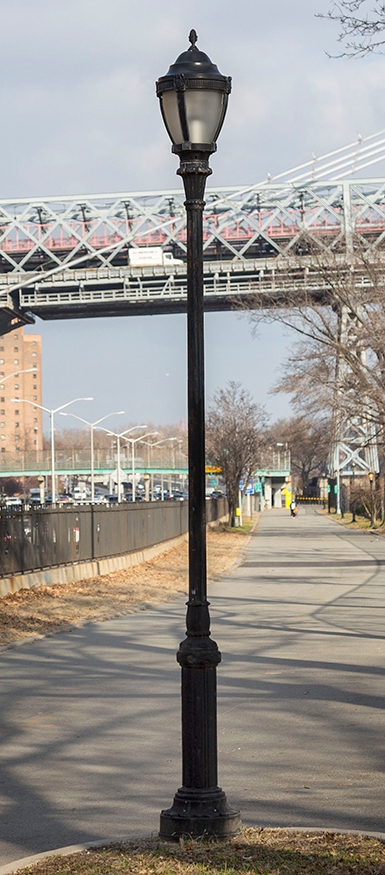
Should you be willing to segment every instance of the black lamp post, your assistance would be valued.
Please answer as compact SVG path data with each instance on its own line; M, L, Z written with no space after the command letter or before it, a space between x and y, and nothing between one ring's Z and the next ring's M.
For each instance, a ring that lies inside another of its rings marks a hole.
M374 526L374 512L373 491L373 484L374 476L373 472L369 472L368 477L369 477L370 487L370 506L371 524L371 528L375 527Z
M356 512L355 491L355 475L356 463L353 461L351 466L352 468L353 483L352 510L352 523L356 522Z
M189 37L191 45L157 82L157 91L166 128L172 141L172 151L180 157L180 166L177 172L183 179L186 197L187 229L188 401L189 513L189 598L187 603L186 638L181 644L177 656L182 672L182 734L183 786L177 791L171 808L160 813L160 837L176 840L182 836L227 838L240 830L239 813L228 805L225 794L217 784L216 668L222 658L217 645L210 637L210 622L206 575L205 450L203 287L203 214L206 177L212 173L208 163L210 154L216 151L216 141L224 121L231 84L230 78L221 75L208 56L196 47L197 35L193 29Z

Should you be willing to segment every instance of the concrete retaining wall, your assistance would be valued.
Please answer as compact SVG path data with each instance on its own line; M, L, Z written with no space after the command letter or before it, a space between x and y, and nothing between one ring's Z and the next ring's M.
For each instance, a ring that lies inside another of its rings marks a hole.
M23 589L29 589L40 586L50 586L64 584L87 579L108 574L112 572L129 568L154 558L162 553L187 541L188 535L186 533L176 538L147 548L142 550L124 555L70 565L57 567L16 575L6 578L0 579L0 596L5 596Z
M108 574L115 571L126 569L150 560L164 552L183 543L188 540L188 532L177 537L132 553L69 565L56 567L12 576L5 578L0 578L0 597L5 596L23 589L29 589L40 586L51 586L74 582ZM208 524L208 528L214 528L227 519L227 515L218 520Z

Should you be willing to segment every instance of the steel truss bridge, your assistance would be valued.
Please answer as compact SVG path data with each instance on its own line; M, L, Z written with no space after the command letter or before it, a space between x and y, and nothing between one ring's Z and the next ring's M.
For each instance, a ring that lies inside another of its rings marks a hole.
M126 192L112 194L0 200L0 333L11 331L21 324L33 323L36 315L46 320L186 312L186 233L184 199L182 188L159 191ZM207 311L262 307L289 300L293 293L302 292L327 302L328 284L319 264L332 269L349 262L353 285L370 287L370 282L354 259L354 241L358 241L375 267L382 272L385 264L385 177L367 178L362 173L385 158L385 130L295 167L296 168L253 185L207 188L204 218L204 249L205 307ZM130 266L129 249L155 245L183 262L179 264L137 268ZM363 472L374 465L361 455ZM349 451L344 460L345 470L354 457Z
M186 307L186 234L184 196L181 188L163 191L0 200L0 331L4 333L39 316L43 319L58 319L184 312ZM354 235L375 261L385 262L385 178L354 178L354 174L385 158L385 130L274 177L250 186L208 188L204 218L205 306L208 311L251 307L258 301L261 307L301 289L321 297L328 290L319 270L319 262L332 265L353 256L352 240ZM183 262L179 265L134 268L129 265L129 248L158 246ZM355 281L361 285L369 282L355 265Z

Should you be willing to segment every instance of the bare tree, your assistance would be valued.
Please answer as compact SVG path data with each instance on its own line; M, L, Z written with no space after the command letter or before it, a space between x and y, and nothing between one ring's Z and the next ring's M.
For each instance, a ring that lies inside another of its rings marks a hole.
M332 0L331 7L326 15L318 14L319 18L328 18L339 23L340 29L338 40L342 45L344 50L340 53L339 57L362 57L371 53L383 53L385 44L385 3L381 0Z
M384 256L380 251L373 256L364 250L360 240L356 239L348 260L344 254L322 255L316 251L314 241L308 240L306 245L310 255L304 266L312 277L317 277L318 287L309 292L305 283L299 282L298 287L278 298L273 291L268 301L265 294L264 303L265 309L255 309L250 317L253 326L257 328L260 322L277 321L294 330L301 339L294 347L286 364L285 374L278 389L291 393L297 408L303 396L313 413L337 410L346 419L353 415L360 415L373 425L379 434L384 432L385 386L385 305Z
M206 437L206 454L211 463L221 468L225 482L229 509L229 524L234 525L240 482L243 481L243 492L246 489L251 476L259 466L261 451L266 442L267 415L263 406L254 402L249 392L236 382L230 382L225 389L219 390L213 397L212 402L207 414Z
M268 436L272 444L278 440L286 444L290 450L291 460L291 471L295 485L304 495L308 494L312 478L325 475L330 444L330 432L331 422L326 418L318 418L305 413L298 414L289 419L279 420L269 429Z

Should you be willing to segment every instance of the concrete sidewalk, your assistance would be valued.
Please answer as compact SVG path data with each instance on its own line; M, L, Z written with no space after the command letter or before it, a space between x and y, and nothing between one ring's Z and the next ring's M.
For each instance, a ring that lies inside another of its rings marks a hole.
M240 807L245 825L284 825L385 832L384 733L384 687L385 539L366 533L352 533L308 508L292 520L286 511L265 512L242 565L234 574L211 587L212 630L224 657L218 671L219 779L231 803ZM158 829L160 809L169 805L180 782L180 671L175 660L175 650L184 633L184 599L136 614L76 629L1 653L1 703L0 864L57 847L125 835L149 834Z

